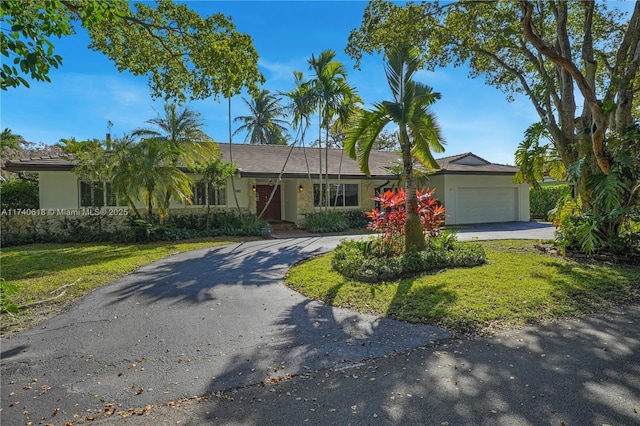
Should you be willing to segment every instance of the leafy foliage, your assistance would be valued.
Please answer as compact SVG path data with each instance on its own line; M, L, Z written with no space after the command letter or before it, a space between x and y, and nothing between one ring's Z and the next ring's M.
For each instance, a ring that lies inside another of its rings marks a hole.
M570 185L555 185L551 186L543 186L538 189L530 188L529 192L530 208L530 212L531 218L536 219L549 220L549 212L555 208L560 200L571 195L572 189Z
M6 91L9 87L30 86L26 78L48 82L51 67L56 68L62 64L62 58L55 53L52 38L75 34L74 24L78 23L88 31L91 39L90 47L107 55L120 71L128 70L135 75L147 75L153 96L174 99L201 99L220 96L229 97L240 92L243 86L255 91L257 83L264 79L257 69L258 56L248 35L237 32L230 18L218 13L204 18L183 4L176 4L168 0L159 1L155 7L142 3L131 4L124 0L93 1L89 0L15 1L0 1L4 24L0 37L3 57L13 58L13 67L5 63L0 71L0 88Z
M369 156L380 134L388 124L393 123L398 126L399 139L407 195L406 200L404 228L406 252L414 248L421 250L426 247L419 217L418 202L415 196L416 185L413 170L414 159L431 168L440 168L431 152L444 152L444 140L435 116L429 108L440 97L440 93L433 93L432 88L413 80L420 64L418 51L410 46L402 44L384 52L389 61L385 66L386 77L393 96L393 100L377 103L371 111L364 110L356 117L345 141L345 151L353 159L358 159L359 167L366 175L370 175L369 164Z
M283 133L286 129L287 122L281 118L285 115L284 108L280 104L280 98L272 94L267 90L263 90L249 101L243 97L244 102L249 108L252 115L235 117L234 121L244 123L233 134L246 131L245 143L261 144L286 145L286 139Z
M615 254L640 254L640 244L633 234L634 224L638 221L640 204L640 125L635 125L620 137L615 137L608 143L615 149L611 160L612 166L608 174L600 173L591 175L587 181L587 187L593 194L592 202L586 206L580 200L572 203L573 207L569 209L563 206L555 211L554 224L560 228L556 240L563 249L578 248L588 254L604 251L609 251ZM573 214L568 213L573 209Z
M637 57L640 40L640 3L636 2L630 14L608 9L608 4L595 2L529 1L456 2L443 4L435 2L410 3L402 5L382 0L372 0L366 7L361 25L351 32L346 52L359 62L364 53L387 52L405 43L419 49L419 60L427 67L468 64L471 77L484 77L487 83L504 92L509 101L522 94L529 99L541 122L528 129L516 155L523 171L517 178L535 185L545 173L560 175L563 166L569 173L572 164L579 164L575 188L583 201L582 210L594 216L582 235L590 234L589 230L599 233L604 242L624 237L616 233L625 221L626 209L637 200L636 189L637 175L621 169L623 163L629 165L639 162L627 154L633 161L623 161L624 154L610 133L624 134L638 117L638 86L640 74ZM587 210L600 202L613 206L619 201L623 210L609 211ZM618 178L591 177L600 173L623 176L625 190L614 183ZM603 192L605 186L614 192L608 195ZM541 141L551 138L552 144Z
M29 180L17 179L0 184L0 197L2 209L35 209L39 208L39 191L38 182Z
M406 212L406 195L404 190L400 189L396 192L388 191L373 198L381 206L365 214L371 221L367 229L380 233L386 247L383 251L397 256L404 251L403 238L405 234ZM424 191L415 190L418 203L418 213L422 232L432 236L437 236L446 216L445 208L433 196L434 190L425 189Z
M0 278L0 312L2 313L15 314L19 312L18 306L12 301L12 296L18 294L20 290L18 286L11 282L5 281L5 278Z
M541 189L540 183L548 176L559 181L564 180L566 172L564 164L560 158L554 145L549 132L541 121L530 126L525 132L525 138L519 145L515 154L515 163L520 169L514 177L514 183L522 183L526 182L532 185L534 189ZM541 139L546 139L549 143L541 144Z
M342 213L338 211L333 210L327 211L313 213L305 215L305 221L302 227L312 232L326 233L339 232L345 231L349 228L349 224Z
M337 271L347 277L367 282L377 282L387 280L393 280L416 275L428 271L456 267L469 267L483 264L486 260L486 255L482 246L478 243L458 243L452 233L431 239L432 243L423 251L414 251L400 255L383 256L388 246L383 240L373 237L363 241L343 240L333 252L332 267Z

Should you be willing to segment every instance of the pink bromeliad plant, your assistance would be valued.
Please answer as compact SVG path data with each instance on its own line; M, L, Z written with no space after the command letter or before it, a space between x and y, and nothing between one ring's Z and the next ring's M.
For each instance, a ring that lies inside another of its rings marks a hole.
M406 195L404 189L400 189L396 192L388 191L380 194L372 199L379 203L380 207L366 213L371 222L368 226L368 229L378 232L385 243L386 249L394 254L401 254L404 249L402 241L404 234L404 227L406 219ZM416 190L418 201L418 209L423 233L430 236L437 236L446 216L445 208L441 204L432 194L436 191L428 189L422 191Z

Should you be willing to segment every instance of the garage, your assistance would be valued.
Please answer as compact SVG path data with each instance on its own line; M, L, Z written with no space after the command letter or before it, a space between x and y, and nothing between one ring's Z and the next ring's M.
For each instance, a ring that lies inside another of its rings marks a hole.
M509 222L518 220L518 211L517 188L474 187L472 188L458 188L457 193L457 222L463 224L501 222Z
M512 180L519 169L515 166L492 163L471 153L437 159L441 167L431 178L431 183L436 189L436 197L442 201L447 211L446 225L456 225L524 221L529 221L529 188L527 184L517 184Z

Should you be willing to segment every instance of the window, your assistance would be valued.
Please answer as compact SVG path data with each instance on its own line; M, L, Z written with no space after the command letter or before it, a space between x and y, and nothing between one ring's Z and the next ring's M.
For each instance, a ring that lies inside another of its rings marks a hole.
M126 205L122 200L118 201L116 194L111 183L109 182L89 181L80 181L80 207L98 207L111 206Z
M209 201L209 205L226 205L226 187L223 185L218 187L214 187L210 184L199 182L193 185L193 195L191 200L193 205L207 205L207 196Z
M358 184L334 184L329 185L330 206L338 206L357 207L359 204L359 189ZM320 184L314 184L314 206L319 207L325 205L326 191L326 185L322 183L322 192L320 189Z

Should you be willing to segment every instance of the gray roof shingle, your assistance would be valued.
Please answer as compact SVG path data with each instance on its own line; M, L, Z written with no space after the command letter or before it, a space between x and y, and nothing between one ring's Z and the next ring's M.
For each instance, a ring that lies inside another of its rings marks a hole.
M312 176L317 176L319 171L319 161L321 156L323 174L325 173L326 155L328 155L329 175L335 177L340 173L343 178L360 178L364 177L358 166L357 161L351 159L340 149L330 149L326 154L324 149L269 145L233 144L231 153L229 144L217 144L223 156L223 161L228 162L232 158L242 177L274 177L279 174L287 156L290 156L284 171L285 178L306 177L308 173L307 168ZM515 174L519 169L513 166L491 163L471 153L445 157L437 160L441 167L435 174ZM10 160L3 166L6 170L15 172L71 170L75 165L73 157L65 158L56 156ZM397 177L388 167L401 165L400 154L386 151L371 151L369 164L372 178L393 179Z

